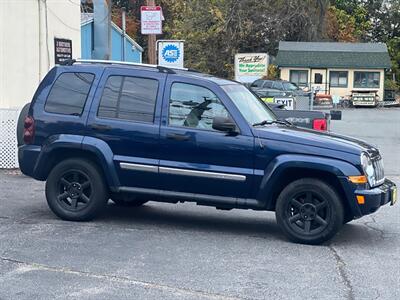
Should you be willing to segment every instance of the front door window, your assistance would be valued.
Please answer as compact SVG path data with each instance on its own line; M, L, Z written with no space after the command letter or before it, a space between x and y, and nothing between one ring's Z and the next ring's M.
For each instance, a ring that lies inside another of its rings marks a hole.
M212 125L214 117L228 117L229 115L226 109L216 95L208 89L206 88L195 85L183 83L174 83L171 88L171 93L169 105L169 125L177 127L188 127L206 130L213 130Z

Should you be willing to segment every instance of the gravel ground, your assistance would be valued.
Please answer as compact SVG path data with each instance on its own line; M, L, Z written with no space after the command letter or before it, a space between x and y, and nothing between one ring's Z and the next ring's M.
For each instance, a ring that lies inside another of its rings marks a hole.
M23 176L17 171L4 171L0 172L0 299L400 299L400 206L385 206L375 214L350 223L328 244L321 246L305 246L288 242L278 230L273 213L237 210L221 211L188 203L175 205L151 202L140 208L121 208L110 204L105 215L93 222L79 223L60 221L48 210L44 196L44 184ZM361 138L378 146L383 153L388 177L400 184L400 109L359 109L343 111L343 121L332 121L332 130Z

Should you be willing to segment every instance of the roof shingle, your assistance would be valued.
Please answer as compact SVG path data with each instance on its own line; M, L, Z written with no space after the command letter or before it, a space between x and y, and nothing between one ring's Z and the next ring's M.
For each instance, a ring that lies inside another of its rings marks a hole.
M280 42L278 54L275 63L280 67L334 68L361 68L365 69L382 68L391 68L390 58L385 44L377 43L338 43L322 42L318 43L310 42Z

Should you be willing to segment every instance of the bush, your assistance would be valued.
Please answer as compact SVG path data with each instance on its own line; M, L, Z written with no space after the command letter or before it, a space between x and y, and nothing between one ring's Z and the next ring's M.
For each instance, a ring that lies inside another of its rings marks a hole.
M385 79L384 86L385 89L388 89L398 91L400 90L400 86L399 85L396 81L389 79Z

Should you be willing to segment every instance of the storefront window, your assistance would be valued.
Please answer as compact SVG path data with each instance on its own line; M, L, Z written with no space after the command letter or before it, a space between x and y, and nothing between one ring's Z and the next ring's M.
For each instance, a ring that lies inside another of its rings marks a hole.
M290 70L290 82L294 83L299 86L307 86L308 84L308 71L306 70Z
M330 71L330 86L333 87L347 87L348 85L348 72L346 71Z
M354 72L354 87L357 88L379 88L380 84L380 73L378 72Z

